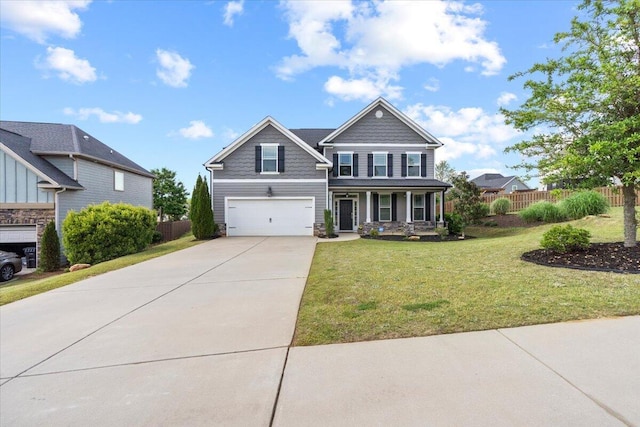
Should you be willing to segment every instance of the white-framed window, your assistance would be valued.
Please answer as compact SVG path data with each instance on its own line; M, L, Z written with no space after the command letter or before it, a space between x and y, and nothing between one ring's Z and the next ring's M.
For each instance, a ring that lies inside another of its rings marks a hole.
M379 221L391 221L392 212L391 205L392 198L390 194L379 194Z
M265 144L261 146L262 150L262 173L277 173L278 169L278 144Z
M425 221L425 194L413 194L413 221Z
M338 176L343 177L349 177L353 176L353 153L338 153L339 172Z
M421 177L421 153L407 153L407 177Z
M517 191L518 187L518 186L519 185L515 184L513 185L512 186L512 192Z
M120 171L114 171L114 190L117 191L124 191L124 173Z
M373 177L387 177L387 153L373 153Z

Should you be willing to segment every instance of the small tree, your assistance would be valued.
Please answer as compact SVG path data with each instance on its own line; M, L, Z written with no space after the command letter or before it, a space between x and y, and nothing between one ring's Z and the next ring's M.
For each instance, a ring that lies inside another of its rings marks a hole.
M186 202L188 193L182 182L176 181L176 172L170 170L165 168L160 169L152 169L151 171L156 177L153 182L153 206L158 212L160 216L160 221L163 221L163 217L166 216L175 221L180 220L183 215L187 212Z
M192 224L192 231L196 239L204 239L211 238L215 232L215 225L208 185L206 179L198 176L192 197L190 213Z
M446 161L444 160L439 162L435 166L435 178L441 181L448 183L452 183L456 176L456 170Z
M328 238L334 235L334 224L333 219L332 212L329 208L324 210L325 232Z
M486 212L486 208L482 202L480 189L476 184L468 180L469 176L466 172L462 172L453 179L454 188L451 190L454 200L454 209L455 213L459 214L462 219L462 236L464 236L464 228L470 224L482 218Z
M60 265L60 243L58 235L56 231L54 221L50 221L47 225L42 236L40 246L40 268L47 272L59 270Z

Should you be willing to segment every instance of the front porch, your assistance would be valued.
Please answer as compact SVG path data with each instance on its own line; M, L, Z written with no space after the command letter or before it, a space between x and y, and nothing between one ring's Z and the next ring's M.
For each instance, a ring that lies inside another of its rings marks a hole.
M437 197L444 200L444 189L423 188L381 189L361 190L346 191L341 189L330 190L328 205L332 207L334 226L337 233L354 232L362 234L370 234L373 229L380 234L420 235L433 234L436 227L444 227L444 204L437 204Z

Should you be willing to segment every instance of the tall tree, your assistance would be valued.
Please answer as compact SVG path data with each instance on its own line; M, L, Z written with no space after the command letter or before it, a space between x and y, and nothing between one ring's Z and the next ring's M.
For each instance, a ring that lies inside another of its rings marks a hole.
M521 166L531 170L537 168L546 181L579 181L584 185L596 185L604 180L611 182L616 177L622 184L624 219L624 245L628 247L636 246L637 225L635 215L636 189L640 188L640 0L605 1L601 0L584 0L578 8L580 15L572 19L570 31L555 34L554 42L563 46L564 56L533 65L529 70L513 75L510 79L525 77L524 87L531 92L530 97L516 110L502 110L508 122L520 130L534 132L530 139L516 144L506 150L519 152L526 157Z
M193 234L196 239L204 239L211 238L215 231L215 226L208 185L206 179L198 175L195 187L192 196L190 214L192 225L192 230Z
M452 183L457 174L456 170L445 160L442 160L435 165L435 178L441 181L448 183Z
M481 189L473 182L469 181L469 176L466 172L462 172L453 178L454 189L450 190L452 199L454 199L454 211L462 217L463 237L466 226L481 218L487 214L482 209Z
M165 216L173 220L179 220L187 211L186 205L188 193L182 182L176 180L176 172L170 170L166 168L160 169L152 169L151 171L156 177L153 182L153 206L158 212L162 221Z
M197 239L201 234L200 217L200 194L202 186L202 177L198 175L194 189L192 193L189 215L190 216L192 232Z

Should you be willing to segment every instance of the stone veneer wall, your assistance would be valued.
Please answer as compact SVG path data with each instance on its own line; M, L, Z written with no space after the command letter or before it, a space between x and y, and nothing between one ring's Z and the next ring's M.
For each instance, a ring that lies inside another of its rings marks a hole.
M36 225L37 240L36 245L37 250L39 251L41 238L45 228L48 223L55 220L55 212L53 208L49 209L27 209L0 209L0 224L7 225ZM36 257L39 264L39 257Z

